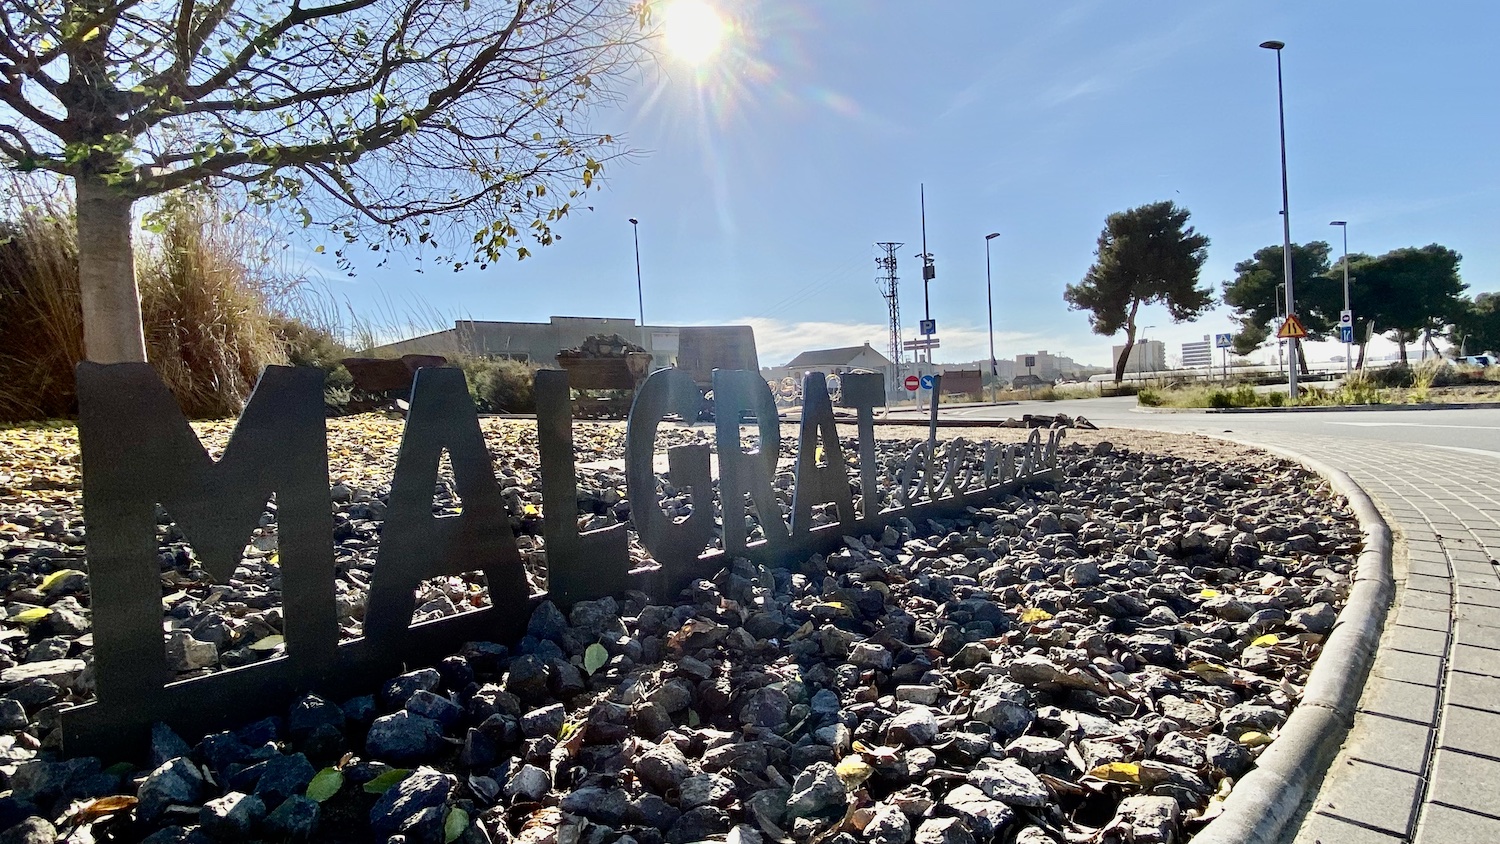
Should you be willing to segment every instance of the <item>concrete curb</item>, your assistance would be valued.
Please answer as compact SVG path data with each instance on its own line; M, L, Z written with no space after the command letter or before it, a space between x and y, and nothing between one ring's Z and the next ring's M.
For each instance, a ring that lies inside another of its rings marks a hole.
M1457 410L1474 409L1492 409L1500 406L1498 402L1468 402L1462 403L1381 404L1367 405L1318 406L1269 408L1205 408L1201 412L1215 414L1274 413L1360 412Z
M1327 479L1336 492L1346 497L1364 533L1364 548L1357 561L1350 595L1309 676L1302 701L1293 711L1276 739L1259 758L1255 768L1241 779L1225 802L1223 812L1191 839L1196 844L1272 844L1282 840L1288 823L1297 817L1312 785L1321 779L1351 727L1394 592L1391 531L1368 494L1344 472L1300 454L1284 449L1252 444L1303 465Z
M1456 402L1448 404L1428 402L1422 405L1316 405L1305 408L1150 408L1139 404L1130 410L1142 414L1360 414L1364 412L1401 411L1484 411L1488 409L1500 409L1500 402Z

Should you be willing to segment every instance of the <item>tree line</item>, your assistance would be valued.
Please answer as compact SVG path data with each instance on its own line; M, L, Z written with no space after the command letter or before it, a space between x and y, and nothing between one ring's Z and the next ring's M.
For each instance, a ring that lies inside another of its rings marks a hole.
M1121 381L1137 332L1140 306L1159 303L1176 323L1194 320L1216 304L1213 288L1199 284L1210 240L1189 224L1190 212L1172 202L1157 202L1109 215L1099 237L1094 260L1081 282L1067 286L1064 297L1071 309L1088 311L1092 331L1107 336L1125 331L1126 343L1114 366L1116 384ZM1415 343L1442 355L1436 340L1449 339L1452 354L1500 349L1500 294L1485 293L1469 298L1459 272L1462 255L1440 244L1395 249L1377 256L1358 253L1348 255L1351 308L1362 367L1368 338L1385 335L1399 346L1401 362L1407 362L1408 347ZM1238 327L1232 349L1241 356L1255 350L1275 332L1284 317L1284 267L1282 245L1266 246L1234 266L1235 277L1222 283L1222 298ZM1291 245L1292 271L1296 313L1311 340L1336 339L1344 300L1344 257L1333 263L1327 241ZM1294 353L1303 371L1308 369L1300 341L1293 341Z

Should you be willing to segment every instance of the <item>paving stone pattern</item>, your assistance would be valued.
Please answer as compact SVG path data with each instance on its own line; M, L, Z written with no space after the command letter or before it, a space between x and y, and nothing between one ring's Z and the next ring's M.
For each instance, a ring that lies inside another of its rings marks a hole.
M1296 834L1296 844L1440 844L1500 841L1500 565L1500 459L1428 446L1390 445L1301 436L1294 443L1252 434L1245 441L1284 446L1345 471L1375 499L1400 538L1395 571L1399 591L1353 728Z

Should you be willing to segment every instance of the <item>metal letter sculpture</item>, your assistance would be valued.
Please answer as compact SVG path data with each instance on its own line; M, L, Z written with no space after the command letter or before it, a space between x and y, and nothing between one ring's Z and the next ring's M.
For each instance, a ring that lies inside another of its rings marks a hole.
M941 456L921 444L894 475L880 472L874 449L873 408L885 402L881 375L844 375L840 401L858 412L858 513L823 373L807 373L789 529L773 486L780 450L780 425L773 395L757 372L714 372L722 548L711 548L715 531L712 465L707 445L681 445L668 451L669 484L692 495L691 516L675 522L661 510L653 461L656 430L665 417L695 420L700 400L691 376L675 368L654 371L640 387L626 426L626 470L632 522L657 567L631 571L626 524L579 533L566 372L542 371L535 378L549 593L532 596L476 414L460 370L430 367L416 372L361 638L339 641L322 372L274 366L266 369L218 462L212 459L149 364L83 364L77 369L97 700L61 712L65 753L119 758L143 756L154 721L193 737L284 708L309 690L336 697L364 692L403 666L434 661L469 640L516 642L536 602L548 598L563 606L639 587L658 600L672 600L692 579L711 576L736 555L774 566L836 548L845 536L880 531L890 520L950 517L1027 484L1055 481L1060 429L1043 441L1034 429L1025 445L985 445L981 464L964 440L951 441ZM183 532L205 570L221 583L233 577L248 537L273 494L276 502L285 625L285 655L173 683L166 663L156 533L158 503ZM469 571L485 573L490 606L413 626L414 591L422 579ZM443 452L449 454L462 513L435 517L432 496ZM746 452L739 437L744 416L754 417L760 445ZM751 542L746 529L746 504L752 505L764 536ZM813 509L826 504L835 518L815 527Z

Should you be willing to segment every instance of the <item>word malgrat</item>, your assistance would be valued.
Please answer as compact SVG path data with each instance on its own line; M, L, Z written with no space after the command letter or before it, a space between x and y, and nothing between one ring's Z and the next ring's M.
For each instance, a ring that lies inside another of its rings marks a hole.
M919 445L899 470L883 478L874 452L873 409L885 402L882 376L853 374L842 379L842 403L857 411L860 512L856 510L824 375L806 375L791 519L785 523L773 489L781 427L772 395L756 371L714 372L721 525L715 523L709 448L698 443L668 450L671 484L700 494L689 518L673 521L659 507L653 451L657 427L670 415L695 419L701 399L689 374L672 368L652 372L639 390L627 422L626 467L632 522L657 568L631 572L625 523L582 533L578 528L567 373L541 370L535 378L549 592L532 596L463 372L448 367L418 370L396 464L361 638L339 642L323 372L310 368L270 367L264 372L220 459L209 456L162 381L148 364L81 364L77 371L97 700L60 713L66 754L125 758L143 756L155 721L191 737L280 710L309 690L337 699L361 693L407 666L429 664L470 641L513 643L522 636L534 603L547 598L563 606L635 588L668 601L696 577L710 576L735 556L774 566L838 546L845 535L861 535L905 516L916 522L953 514L1026 484L1055 479L1058 432L1044 443L1036 431L1025 445L975 447L954 440L941 457ZM284 655L174 683L165 658L156 513L160 504L190 541L199 564L220 583L231 579L250 534L273 495L278 526L285 641ZM421 579L483 571L490 606L413 626L415 591ZM435 517L431 500L444 449L449 456L462 513ZM763 448L741 447L740 422L753 416ZM745 529L746 506L753 501L765 538L750 542ZM814 527L814 509L830 504L838 520ZM718 529L722 547L709 548Z

